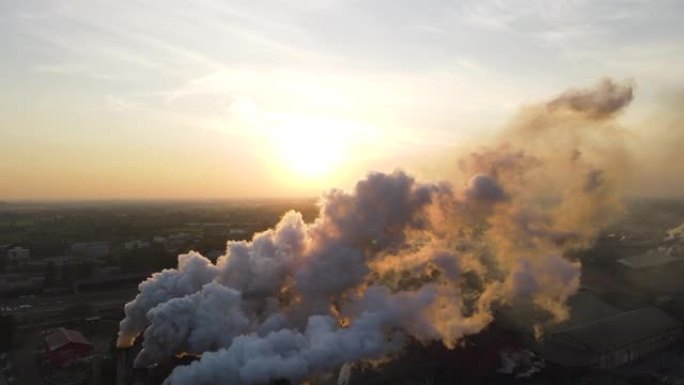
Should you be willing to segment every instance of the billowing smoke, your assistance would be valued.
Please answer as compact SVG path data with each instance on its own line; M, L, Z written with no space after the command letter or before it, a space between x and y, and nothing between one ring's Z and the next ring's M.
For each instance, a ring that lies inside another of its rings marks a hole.
M466 179L459 183L421 183L403 172L371 173L349 193L333 189L321 198L319 218L307 224L297 212L286 212L275 228L254 235L250 242L228 242L226 253L214 263L195 252L179 256L178 268L159 272L141 283L139 295L125 307L126 318L120 323L119 346L129 346L144 331L143 348L136 360L137 366L149 366L182 354L199 355L199 361L175 369L166 381L170 384L262 384L278 378L295 382L351 362L383 358L399 352L408 340L439 341L454 349L463 337L481 332L493 319L496 306L512 305L525 310L530 324L539 325L567 318L566 300L579 288L580 264L567 258L568 252L589 246L599 230L621 211L617 192L621 179L615 164L625 167L625 153L615 143L615 116L632 100L632 87L604 79L596 88L568 91L550 102L524 108L496 144L471 154L459 163Z
M558 97L552 100L546 104L549 109L553 111L563 110L567 112L582 115L594 119L607 119L619 112L630 103L633 97L633 88L631 84L621 84L613 82L611 79L603 79L595 89L578 90L574 89L566 91Z
M667 235L664 240L667 241L684 241L684 223L680 224L680 225L673 228L667 230Z

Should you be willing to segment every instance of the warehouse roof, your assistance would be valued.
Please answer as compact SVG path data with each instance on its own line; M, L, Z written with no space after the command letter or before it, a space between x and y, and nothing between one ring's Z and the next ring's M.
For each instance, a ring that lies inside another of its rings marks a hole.
M608 352L629 344L644 340L675 329L681 329L681 323L659 309L652 307L646 307L636 310L625 312L569 329L562 330L552 334L552 338L559 338L575 342L597 353Z
M77 331L64 328L58 328L53 332L45 337L45 342L49 350L52 351L56 350L68 344L73 343L84 345L91 345L89 341L79 332Z
M591 322L602 319L621 313L621 310L607 303L587 288L582 288L574 295L568 299L567 306L569 309L569 318L559 323L548 325L545 329L545 333L553 332L573 328Z
M660 248L658 249L652 250L640 255L619 259L617 262L621 264L634 269L638 269L668 264L674 262L684 262L684 258L673 255L672 249L666 248Z

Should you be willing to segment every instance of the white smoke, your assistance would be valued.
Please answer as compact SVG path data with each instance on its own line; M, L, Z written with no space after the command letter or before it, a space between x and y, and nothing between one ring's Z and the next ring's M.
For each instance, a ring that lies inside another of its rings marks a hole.
M373 305L361 313L349 327L341 328L334 317L313 314L302 332L286 329L272 332L263 337L252 335L237 337L229 348L204 354L201 360L184 367L180 367L167 379L167 383L178 384L255 384L266 383L274 379L288 379L296 383L313 373L334 368L359 359L378 357L394 351L400 347L404 339L403 333L392 331L392 327L423 333L428 321L422 319L424 310L432 303L437 294L434 288L426 287L414 293L403 293L399 295L391 295L386 288L373 287L368 290L364 299Z
M124 346L132 344L134 340L144 329L148 323L147 314L149 310L172 299L195 293L201 289L203 285L212 281L217 272L216 267L207 259L195 252L178 256L178 269L167 269L153 275L139 285L140 292L132 302L127 303L124 309L126 316L121 322L117 344Z
M248 319L243 313L240 292L217 283L213 282L204 286L199 292L179 298L175 298L154 307L148 312L150 326L144 331L145 341L145 347L138 356L135 365L144 366L171 358L170 354L177 352L185 352L197 354L207 351L229 346L233 338L244 333L249 323Z
M138 366L154 365L180 354L200 355L198 362L176 368L167 380L168 384L260 384L282 378L297 382L317 373L361 360L381 358L399 351L407 340L439 341L453 348L463 336L478 333L492 321L492 306L507 304L529 310L529 322L542 323L567 317L566 301L579 287L580 265L565 258L568 251L589 245L604 224L619 211L612 163L615 148L596 145L598 139L618 112L631 101L631 88L606 80L594 89L568 92L552 101L525 109L497 145L474 153L460 164L468 179L462 186L445 183L420 183L402 171L369 174L351 193L333 190L322 197L318 219L306 224L299 213L288 211L274 229L255 234L251 242L228 242L226 253L214 264L195 252L179 256L179 269L165 270L142 282L139 295L126 305L118 342L120 346L128 346L145 330L143 349L135 361ZM572 141L553 141L559 130L571 130ZM590 145L582 146L587 127L592 127ZM513 140L517 134L527 137L523 144ZM569 172L559 178L558 171Z

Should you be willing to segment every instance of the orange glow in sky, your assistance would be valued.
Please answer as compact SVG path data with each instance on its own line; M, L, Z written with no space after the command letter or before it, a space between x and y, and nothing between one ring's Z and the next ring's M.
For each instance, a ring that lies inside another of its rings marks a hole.
M538 101L576 84L589 84L599 78L634 79L639 93L623 120L638 127L661 102L661 93L681 89L684 69L684 3L660 1L623 3L617 16L609 2L576 2L426 1L398 5L391 2L310 1L238 2L207 0L189 6L180 0L90 2L37 0L4 2L0 7L0 46L4 47L0 73L0 199L229 198L317 195L332 187L347 188L369 171L391 171L399 167L421 178L444 178L447 170L455 167L458 150L494 137L521 105ZM637 128L634 134L655 137L660 134Z

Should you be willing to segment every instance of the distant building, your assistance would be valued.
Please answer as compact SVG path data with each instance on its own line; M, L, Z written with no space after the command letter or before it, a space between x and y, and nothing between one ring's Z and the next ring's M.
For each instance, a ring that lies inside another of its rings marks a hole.
M100 277L109 277L121 274L121 268L118 266L105 266L101 267L95 268L94 273L95 278Z
M7 261L13 264L19 265L22 264L30 259L30 249L24 248L17 246L7 250L6 255Z
M170 235L166 238L165 247L166 250L171 252L186 251L191 248L195 246L199 243L201 239L198 235L194 234L193 235L183 232L172 235Z
M556 331L546 335L541 345L542 352L546 360L561 365L571 367L589 367L612 368L632 362L664 348L682 337L682 324L659 309L652 307L646 307L640 309L624 312L595 321Z
M58 328L44 338L44 341L47 357L51 364L55 366L64 366L81 358L87 357L93 353L93 345L78 331L62 328Z
M678 247L673 246L671 247L660 247L639 255L617 260L617 264L626 281L637 288L654 293L669 293L673 292L684 291L684 282L681 278L684 273L684 260Z
M63 256L58 256L48 257L37 260L32 260L26 264L27 269L37 272L42 272L47 270L50 266L59 268L67 266L71 266L86 263L92 266L96 266L100 267L105 266L106 262L100 259L83 257L77 256L65 255Z
M131 240L133 241L128 241L124 243L124 248L127 250L137 250L149 248L151 246L150 242L141 240Z
M83 261L83 258L67 255L62 256L58 256L48 257L33 261L28 264L29 266L34 268L37 270L43 270L48 266L46 265L61 266L68 265L78 263Z
M72 253L81 256L92 258L105 257L110 254L110 244L107 242L79 242L71 245L70 249Z
M41 276L28 276L24 274L0 274L0 295L9 294L14 294L36 292L40 291L42 289L44 282L44 278Z

